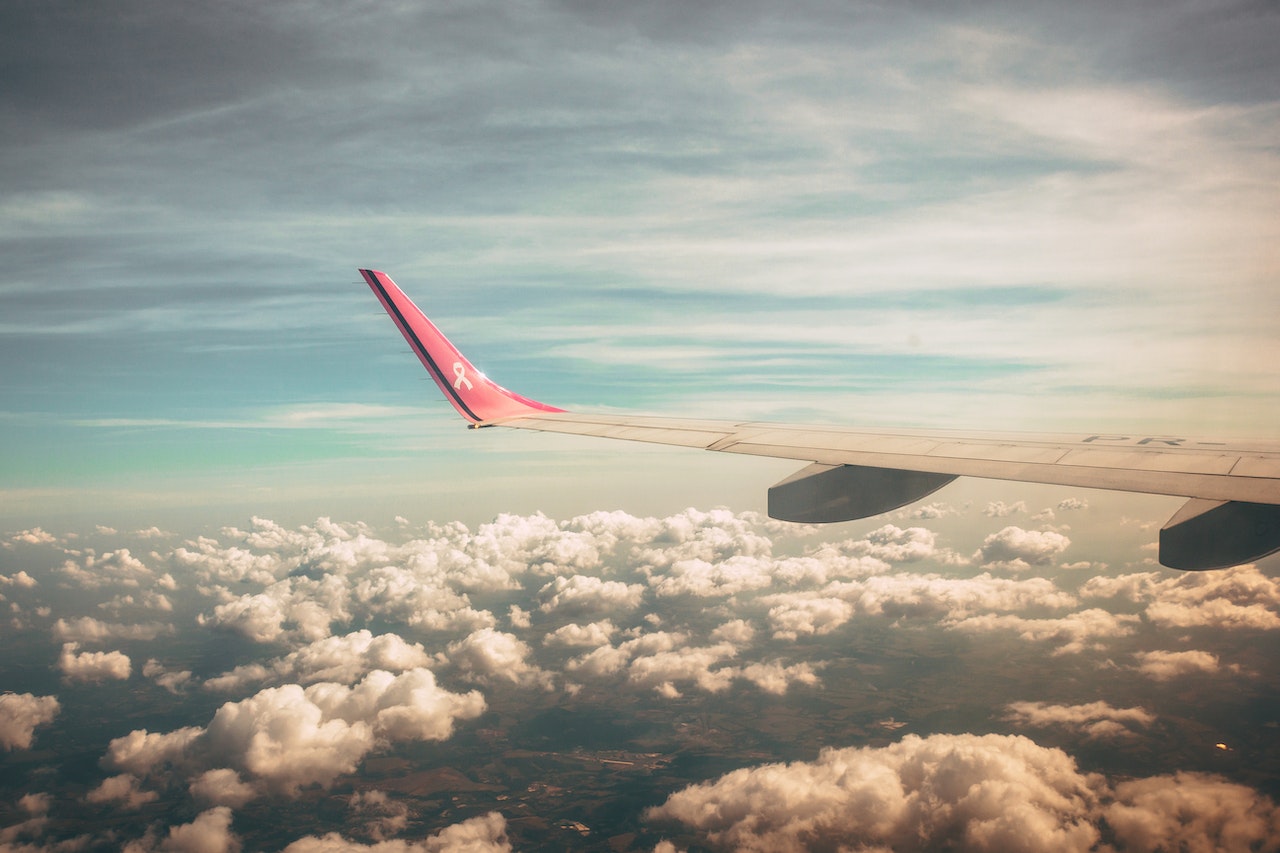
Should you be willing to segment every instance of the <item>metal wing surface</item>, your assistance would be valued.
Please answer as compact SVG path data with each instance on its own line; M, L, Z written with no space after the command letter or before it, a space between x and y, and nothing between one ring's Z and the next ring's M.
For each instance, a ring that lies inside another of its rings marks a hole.
M810 465L769 489L769 514L776 519L813 523L844 521L879 514L917 501L960 476L1181 496L1190 499L1161 531L1160 561L1169 567L1188 569L1220 568L1259 558L1280 549L1280 441L1214 441L1184 437L1102 434L1083 435L891 430L567 412L507 391L480 374L383 272L360 270L447 399L473 427L496 426L644 442L802 461Z

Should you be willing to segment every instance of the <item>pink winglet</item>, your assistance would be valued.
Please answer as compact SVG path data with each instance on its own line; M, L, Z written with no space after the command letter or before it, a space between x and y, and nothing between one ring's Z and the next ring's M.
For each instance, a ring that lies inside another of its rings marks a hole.
M398 287L386 274L376 270L360 269L361 273L446 398L465 419L476 425L501 419L537 413L560 412L564 410L529 399L498 386L476 369Z

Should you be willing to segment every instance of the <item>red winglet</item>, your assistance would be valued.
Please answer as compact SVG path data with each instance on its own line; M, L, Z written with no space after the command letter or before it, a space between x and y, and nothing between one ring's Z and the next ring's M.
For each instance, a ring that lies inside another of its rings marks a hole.
M495 384L475 368L386 274L376 270L360 269L361 273L446 398L463 417L474 425L501 419L537 413L560 412L564 410L523 397Z

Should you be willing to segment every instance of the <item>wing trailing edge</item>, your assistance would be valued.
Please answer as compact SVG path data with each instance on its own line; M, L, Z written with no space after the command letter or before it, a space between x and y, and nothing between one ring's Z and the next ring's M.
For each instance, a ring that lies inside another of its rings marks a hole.
M1199 570L1225 567L1259 559L1280 549L1280 442L1212 442L1157 436L1012 434L906 430L894 431L730 421L571 413L506 390L479 372L384 272L362 268L362 275L447 400L472 427L497 426L653 443L805 461L810 465L769 489L769 515L782 520L815 523L852 520L882 513L919 500L960 476L1043 483L1187 497L1188 501L1160 533L1160 563L1173 568Z

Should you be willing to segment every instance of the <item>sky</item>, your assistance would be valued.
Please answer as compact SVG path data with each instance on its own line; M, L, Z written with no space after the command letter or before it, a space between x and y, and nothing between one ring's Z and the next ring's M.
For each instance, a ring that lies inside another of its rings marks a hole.
M1145 849L1169 841L1150 804L1181 801L1204 821L1185 830L1279 836L1276 715L1277 560L1198 577L1159 569L1151 545L1177 500L963 480L895 516L812 531L765 521L765 490L797 465L570 437L462 428L355 270L384 269L492 379L527 396L570 409L864 425L1275 439L1280 265L1280 14L1271 3L580 3L576 2L91 4L53 1L0 7L0 605L10 610L0 688L7 783L0 843L14 849L273 849L338 832L329 849L443 849L472 837L477 849L537 849L565 813L613 829L614 849L910 848L912 843L1001 849L1040 826L1086 848ZM598 809L567 809L511 750L566 754L604 744L649 775L609 777ZM942 756L1035 794L1008 807L1028 821L1012 828L912 771ZM542 714L596 720L627 700L627 725L596 741L535 747ZM880 823L821 811L873 795L841 779L908 779ZM389 761L468 777L460 806L397 782ZM271 718L299 736L265 759L248 746ZM747 822L777 783L797 809ZM728 738L722 715L746 702L745 729ZM326 640L345 665L307 668ZM298 818L292 838L269 828L278 813ZM1014 679L990 661L1012 654ZM289 753L312 743L311 765Z

